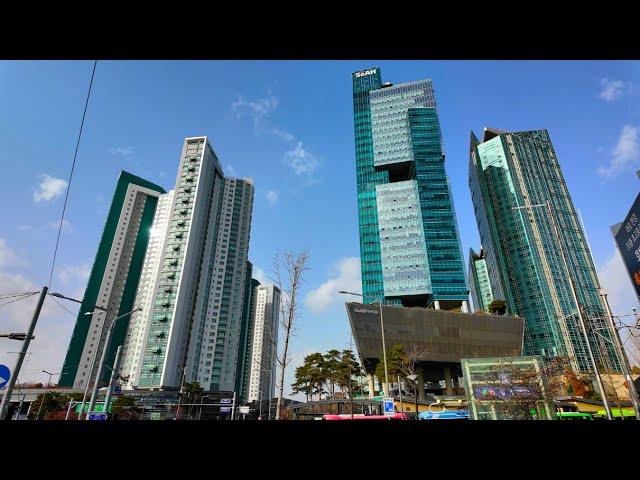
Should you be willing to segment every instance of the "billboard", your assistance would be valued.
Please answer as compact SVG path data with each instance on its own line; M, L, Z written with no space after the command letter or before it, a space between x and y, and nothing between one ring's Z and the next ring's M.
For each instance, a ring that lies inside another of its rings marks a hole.
M640 296L640 193L636 198L625 220L619 226L613 227L617 229L617 233L614 228L614 237L624 263L626 267L637 296Z
M517 357L478 358L461 359L466 394L467 393L470 416L472 420L516 420L553 419L553 402L551 396L546 390L545 381L541 372L542 356L519 356Z

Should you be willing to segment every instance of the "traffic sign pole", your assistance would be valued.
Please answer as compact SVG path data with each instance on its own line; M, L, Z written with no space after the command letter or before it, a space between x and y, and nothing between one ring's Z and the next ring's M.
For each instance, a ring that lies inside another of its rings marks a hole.
M385 415L395 415L394 402L393 398L384 398L383 403L384 416Z

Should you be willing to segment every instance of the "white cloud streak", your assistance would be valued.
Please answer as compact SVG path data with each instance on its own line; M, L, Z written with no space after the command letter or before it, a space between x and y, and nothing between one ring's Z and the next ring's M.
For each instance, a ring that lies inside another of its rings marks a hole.
M276 128L272 128L266 132L281 139L290 145L284 156L284 163L289 168L298 176L307 176L310 180L320 165L318 157L303 147L303 142L299 140L291 133L282 129ZM232 102L231 109L235 113L237 118L247 115L253 118L255 133L260 133L264 131L264 119L270 115L278 106L278 99L268 90L267 97L251 101L247 101L240 95L236 101Z
M110 148L110 152L113 156L114 155L128 156L134 153L134 148L130 146L126 146L128 147L114 147Z
M600 176L606 178L611 178L626 170L631 166L638 163L640 159L640 149L639 128L631 125L625 125L622 130L617 144L612 153L612 158L608 166L604 167L599 167L597 171Z
M277 108L278 100L269 89L266 97L252 101L248 101L241 96L231 104L231 108L238 119L246 115L250 116L253 120L256 132L262 128L262 122L264 118L268 117L271 112Z
M73 229L72 228L71 223L67 220L63 220L62 223L62 232L65 233L71 233ZM60 224L60 220L54 222L50 222L48 225L50 229L56 230L59 228Z

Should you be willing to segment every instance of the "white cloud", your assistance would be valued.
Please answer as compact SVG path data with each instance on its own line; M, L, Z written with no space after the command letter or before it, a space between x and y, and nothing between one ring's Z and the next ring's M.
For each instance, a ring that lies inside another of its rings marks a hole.
M295 136L287 131L274 127L265 131L278 137L289 144L289 150L285 152L284 162L297 176L306 175L313 182L312 176L320 164L319 158L303 147L303 142L298 140ZM253 118L255 131L263 132L263 121L278 105L278 99L274 97L271 91L268 91L267 97L253 101L247 101L240 95L236 101L232 102L231 107L237 118L247 115Z
M632 308L638 308L638 301L635 295L634 289L623 261L617 248L615 248L611 256L607 262L600 268L598 273L603 287L607 292L611 310L614 315L627 314L631 313Z
M357 257L347 257L340 260L333 268L337 267L337 276L326 281L316 289L309 292L306 297L305 302L308 307L315 313L326 310L331 307L348 300L348 298L337 292L341 290L359 293L361 292L361 276L360 259Z
M49 201L61 195L65 190L68 184L65 180L52 177L46 174L43 174L41 183L39 185L37 190L33 193L33 198L36 203L43 201Z
M278 100L269 89L267 93L267 97L251 101L247 101L241 96L231 104L231 108L238 119L244 115L248 115L254 119L254 128L257 130L261 128L263 119L268 116L271 112L277 108Z
M303 148L302 142L298 142L295 148L286 152L285 155L285 163L293 170L296 175L306 175L311 176L319 165L318 159L308 151Z
M600 98L608 102L611 102L619 98L625 94L628 90L628 86L623 81L619 80L610 80L604 77L601 81L601 85L602 89L599 95Z
M625 125L622 130L616 146L613 151L613 157L608 166L598 168L598 174L603 177L610 178L623 171L640 160L640 149L639 128L631 125Z
M9 247L4 239L0 238L0 267L20 265L22 263L20 257L16 254L14 250ZM4 291L0 290L0 293L5 293Z
M72 231L72 227L69 221L67 220L63 220L62 223L62 232L65 233L71 233ZM56 230L59 228L60 224L60 220L57 221L48 223L49 228Z
M236 176L236 173L234 168L231 164L227 164L226 168L229 176L234 177Z
M279 192L276 190L270 190L266 193L266 197L268 202L270 206L274 206L277 202L279 197Z
M110 152L113 156L114 155L128 156L134 153L134 148L130 146L126 146L128 147L114 147L110 148Z

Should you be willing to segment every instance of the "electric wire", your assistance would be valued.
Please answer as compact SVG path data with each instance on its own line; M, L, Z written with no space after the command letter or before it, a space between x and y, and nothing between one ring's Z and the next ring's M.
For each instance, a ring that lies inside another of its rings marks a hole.
M66 190L62 213L58 227L58 232L53 257L50 274L49 281L47 285L50 288L54 271L60 240L62 228L67 206L70 188L74 173L79 146L83 130L84 123L92 88L97 61L95 59L93 66L90 83L84 107L80 128L77 139L72 165Z
M8 298L25 295L30 294L34 294L39 292L22 292L20 293L4 294L0 294L0 300L8 299Z
M51 296L51 299L57 304L64 310L69 313L69 314L75 318L77 317L77 313L74 313L63 305L63 304L58 301L55 297Z
M2 304L0 304L0 307L2 307L15 302L28 298L36 294L34 293L28 293L30 294L26 294L18 298L16 298L12 300Z

